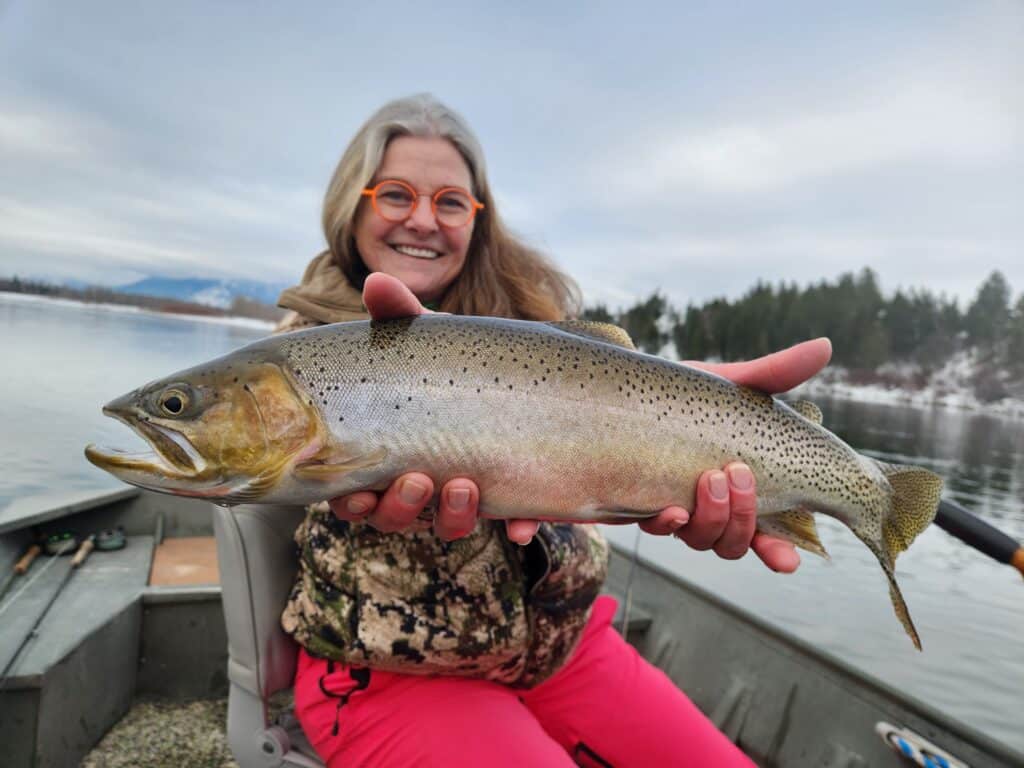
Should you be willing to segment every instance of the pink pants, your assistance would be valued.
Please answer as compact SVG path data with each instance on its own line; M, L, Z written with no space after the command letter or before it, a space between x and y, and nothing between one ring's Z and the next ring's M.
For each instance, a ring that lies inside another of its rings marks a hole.
M558 673L533 689L519 690L489 681L469 678L404 675L353 668L335 662L328 674L328 663L300 652L295 682L296 712L308 739L330 768L405 768L409 766L552 768L578 765L595 767L715 766L752 768L752 764L662 672L645 661L610 625L617 605L612 597L599 597L577 651Z

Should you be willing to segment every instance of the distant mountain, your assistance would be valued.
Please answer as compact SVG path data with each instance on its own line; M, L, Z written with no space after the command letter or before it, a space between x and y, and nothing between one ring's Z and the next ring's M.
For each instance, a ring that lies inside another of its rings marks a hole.
M235 279L225 280L194 278L174 278L154 276L130 284L117 286L116 291L199 303L220 308L228 308L237 297L249 298L274 307L281 291L290 286L286 283L271 283Z

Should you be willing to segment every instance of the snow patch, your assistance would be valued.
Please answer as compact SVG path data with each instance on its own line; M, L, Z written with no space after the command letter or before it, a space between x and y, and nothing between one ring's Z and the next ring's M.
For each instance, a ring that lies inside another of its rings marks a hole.
M956 352L940 369L927 376L914 363L887 363L875 372L884 383L851 383L851 371L839 366L830 367L814 378L791 391L792 395L804 397L822 396L864 402L904 406L921 409L942 408L983 413L1016 420L1024 420L1024 400L1012 396L993 402L984 402L975 395L973 383L980 364L974 350Z

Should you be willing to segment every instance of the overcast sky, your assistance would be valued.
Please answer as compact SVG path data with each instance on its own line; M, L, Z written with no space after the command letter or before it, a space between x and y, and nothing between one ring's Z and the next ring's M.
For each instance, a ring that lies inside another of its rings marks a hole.
M1018 295L1024 281L1024 2L698 3L407 3L47 2L43 0L0 0L0 273L118 283L153 274L293 281L324 242L318 219L323 191L344 146L373 109L391 98L429 90L467 116L487 151L490 176L504 216L517 232L545 250L582 285L587 298L619 306L659 288L676 304L742 294L757 278L810 282L869 266L878 271L884 291L921 286L968 300L990 271L1001 269Z

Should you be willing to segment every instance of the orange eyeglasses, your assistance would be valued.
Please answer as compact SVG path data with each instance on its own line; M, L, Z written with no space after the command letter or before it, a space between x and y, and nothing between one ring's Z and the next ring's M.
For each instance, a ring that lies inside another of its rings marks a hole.
M394 223L404 222L413 214L421 197L430 197L432 210L437 222L445 227L456 228L467 225L484 206L476 200L468 191L458 187L445 187L440 189L431 196L419 193L408 183L398 180L383 180L373 187L364 189L361 194L370 198L375 212L385 220Z

